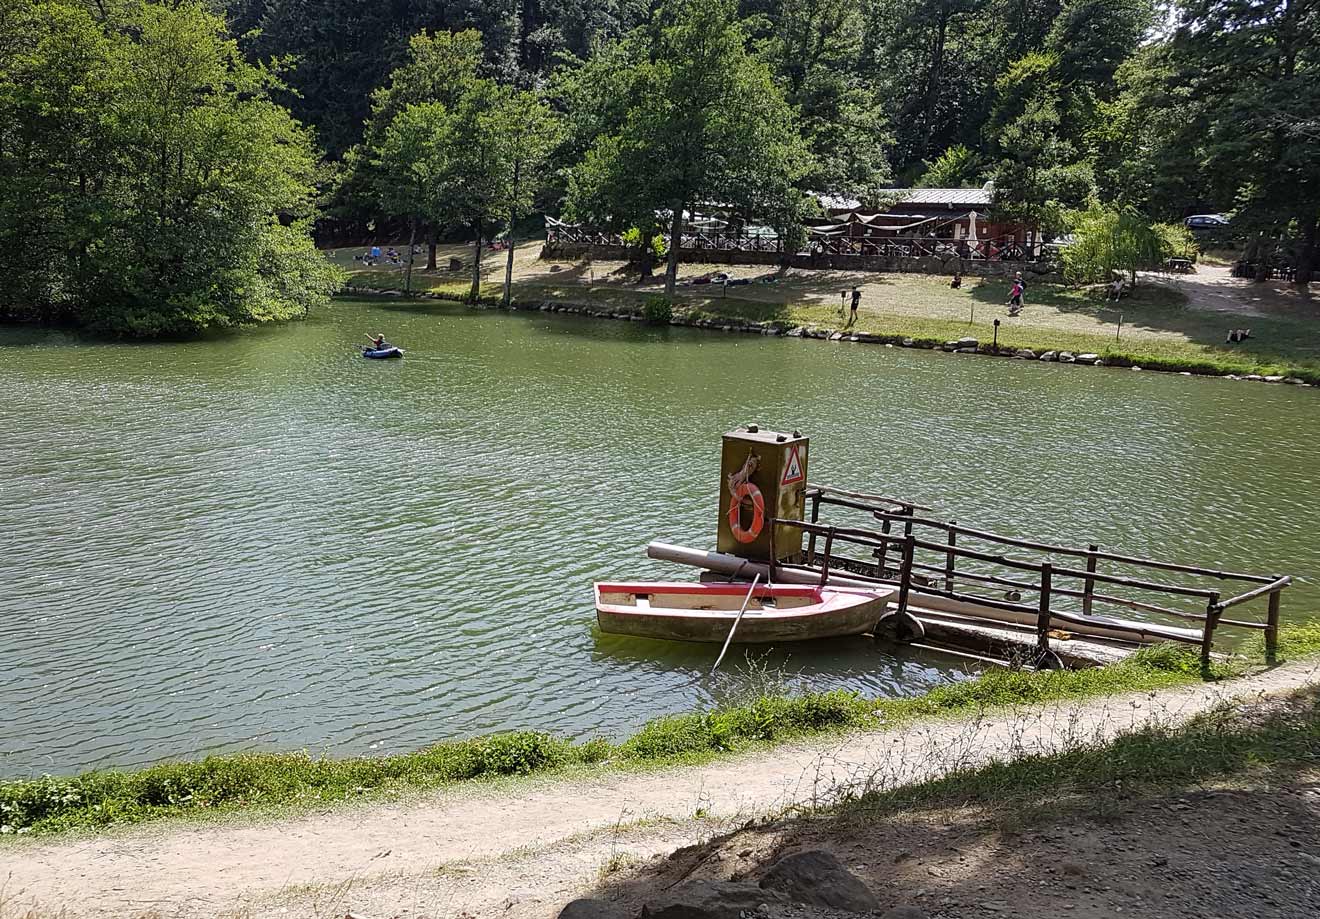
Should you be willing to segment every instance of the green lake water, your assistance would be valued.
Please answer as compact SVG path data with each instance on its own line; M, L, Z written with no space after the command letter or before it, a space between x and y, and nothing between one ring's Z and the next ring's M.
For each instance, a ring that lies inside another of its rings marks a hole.
M811 435L811 480L907 496L972 526L1183 561L1302 576L1283 602L1289 620L1319 612L1320 392L1225 381L663 328L555 316L339 302L306 322L199 343L138 345L87 342L58 332L0 329L0 777L137 764L220 751L306 749L344 754L403 751L435 740L519 728L619 737L649 718L729 699L774 673L813 689L844 687L872 694L911 694L963 675L966 665L931 653L898 654L862 638L758 653L750 663L737 651L714 681L706 676L717 649L618 639L596 633L589 586L594 578L693 577L696 572L645 559L651 538L713 548L720 433L750 420ZM367 362L355 350L376 329L409 350L405 361Z

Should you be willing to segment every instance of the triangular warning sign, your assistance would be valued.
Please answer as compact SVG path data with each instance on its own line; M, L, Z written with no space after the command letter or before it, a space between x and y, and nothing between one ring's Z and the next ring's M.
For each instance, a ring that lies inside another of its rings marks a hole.
M799 453L799 445L792 445L780 485L788 485L805 480L805 476Z

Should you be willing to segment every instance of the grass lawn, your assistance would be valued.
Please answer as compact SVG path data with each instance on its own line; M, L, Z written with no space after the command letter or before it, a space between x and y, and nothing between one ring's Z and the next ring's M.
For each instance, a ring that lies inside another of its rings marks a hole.
M1294 303L1239 314L1188 303L1195 286L1143 280L1134 293L1117 304L1105 302L1098 290L1030 281L1026 308L1018 318L1006 315L1007 282L967 277L961 290L951 290L945 277L895 273L792 270L782 277L762 266L681 265L680 281L719 269L751 283L724 291L722 285L680 286L674 302L677 314L835 329L844 325L840 293L857 285L863 297L855 332L939 342L970 336L987 343L993 337L993 319L1000 319L999 342L1003 347L1086 352L1154 369L1247 374L1282 374L1320 383L1320 313L1304 295ZM561 263L559 272L538 258L540 243L534 240L517 248L512 292L519 301L554 301L636 311L647 298L661 294L662 281L640 286L623 278L621 262ZM350 270L350 288L401 289L404 274L399 267L363 267L347 249L330 255ZM414 290L456 297L465 296L470 287L468 268L458 272L414 270ZM487 279L482 288L483 299L500 296L506 252L493 252L483 259ZM1253 338L1239 344L1225 345L1227 329L1250 326ZM470 265L470 249L454 246L441 248L440 263L455 255Z

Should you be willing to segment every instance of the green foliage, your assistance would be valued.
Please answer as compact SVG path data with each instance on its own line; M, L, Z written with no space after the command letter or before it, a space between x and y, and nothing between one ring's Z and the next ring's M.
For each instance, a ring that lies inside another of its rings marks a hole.
M1129 274L1135 283L1137 270L1157 268L1173 254L1165 236L1146 220L1131 211L1121 211L1096 203L1086 210L1068 215L1076 239L1063 252L1065 276L1074 283L1109 282L1116 271Z
M570 179L568 210L575 218L647 226L659 210L668 210L674 224L693 203L718 200L757 213L774 210L801 196L793 187L809 159L796 130L793 113L764 63L749 54L733 0L664 0L648 25L627 38L628 50L612 58L618 65L609 84L617 99L604 107L620 119L615 125L597 124L602 133L594 140ZM672 247L665 291L672 296L679 246Z
M308 134L269 98L278 83L270 71L246 64L218 18L197 3L129 5L97 20L70 0L16 0L5 7L4 38L14 53L0 56L0 263L15 282L0 291L0 314L71 320L104 331L136 336L179 335L301 316L338 289L340 274L314 251L310 237L315 159Z
M661 296L651 296L643 303L642 314L647 324L660 325L668 324L673 317L673 309L671 300L667 297Z
M964 145L959 144L946 150L933 162L929 161L925 163L926 171L916 184L919 187L938 188L969 188L978 187L984 183L982 177L985 165L976 153Z
M51 833L78 827L103 827L180 814L343 800L371 793L424 788L485 777L519 776L608 761L643 764L688 761L825 731L865 728L909 719L1179 685L1203 678L1195 649L1170 645L1145 648L1119 664L1085 670L1032 672L991 667L978 678L943 686L917 698L868 700L842 690L799 696L763 694L744 704L653 720L619 746L596 737L577 746L540 732L516 732L434 745L416 752L378 758L318 759L305 753L216 755L197 762L166 763L135 772L98 771L67 778L44 776L31 780L0 782L0 826L5 834L20 832ZM1320 653L1320 626L1283 629L1279 649L1291 657ZM1218 666L1213 678L1233 676L1241 662Z

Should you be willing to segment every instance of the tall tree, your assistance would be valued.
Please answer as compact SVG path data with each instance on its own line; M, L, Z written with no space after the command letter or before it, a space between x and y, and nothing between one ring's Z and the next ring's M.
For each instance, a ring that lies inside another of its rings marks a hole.
M16 0L24 27L18 53L0 64L0 127L0 176L35 170L45 176L32 190L43 195L38 214L55 221L56 257L46 262L36 307L44 314L61 311L86 324L129 335L181 334L303 315L338 286L337 271L314 250L310 236L315 159L308 134L268 96L277 85L270 72L244 63L222 20L194 0L166 6L144 3L112 8L99 22L88 19L81 4L56 0ZM28 193L23 182L0 187L0 212L22 214L27 204L7 197ZM0 257L31 257L26 245L18 245ZM51 130L68 130L30 144ZM86 80L62 83L80 72Z
M766 65L748 52L733 0L664 0L647 25L628 39L637 43L636 63L626 69L618 88L628 102L618 129L597 139L574 174L570 190L570 208L581 216L621 218L630 224L666 209L670 238L666 279L666 293L674 292L685 211L696 204L715 202L742 208L753 214L798 196L793 185L809 159L798 137L792 111Z
M1303 240L1297 262L1297 283L1308 284L1315 272L1320 221L1320 142L1304 129L1320 109L1320 3L1315 0L1183 0L1177 4L1178 24L1170 48L1176 78L1188 82L1205 107L1206 142L1203 165L1221 200L1236 207L1235 224L1254 233L1264 254L1258 261L1261 278L1269 268L1269 250L1293 232Z

